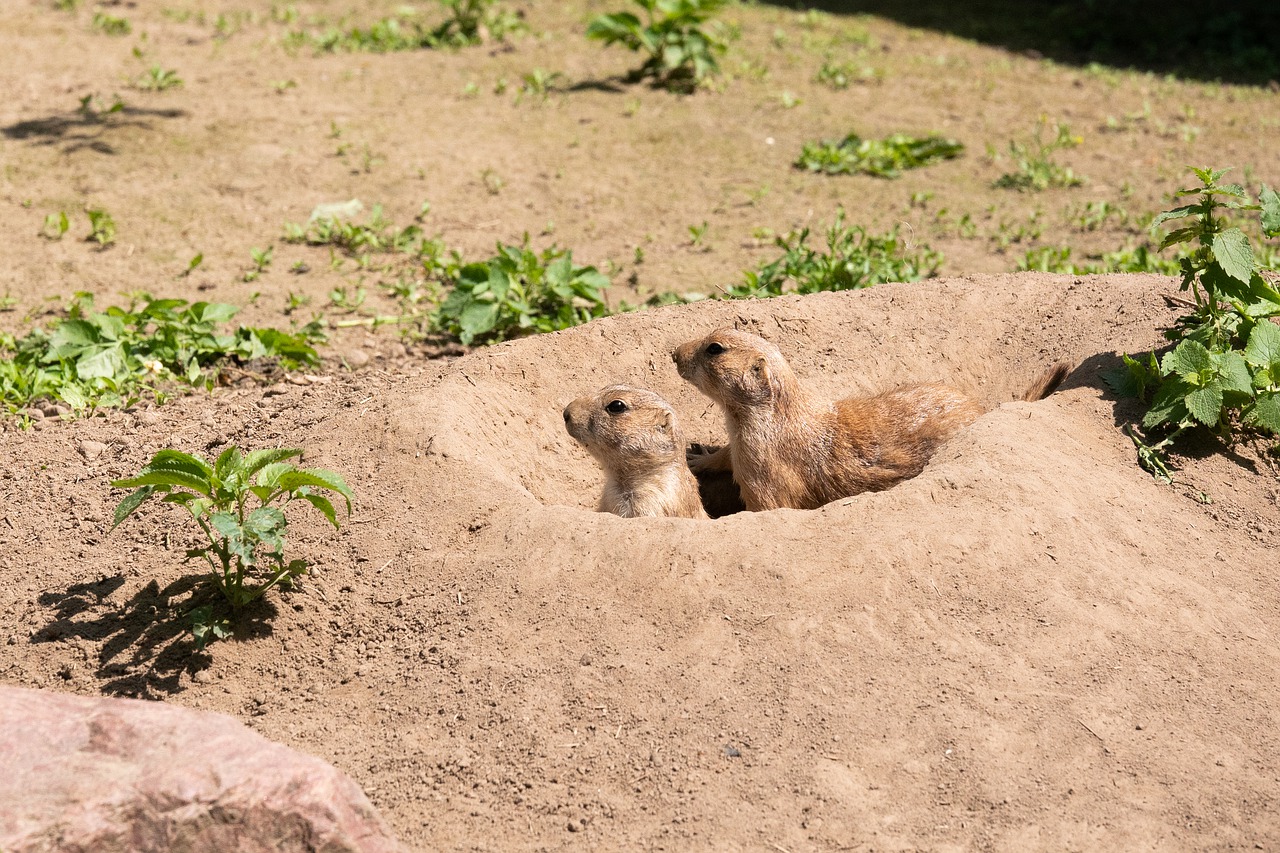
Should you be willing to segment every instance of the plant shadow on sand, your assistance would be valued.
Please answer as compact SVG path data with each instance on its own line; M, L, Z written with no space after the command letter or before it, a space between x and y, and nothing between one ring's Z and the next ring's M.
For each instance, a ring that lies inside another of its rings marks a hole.
M186 575L162 588L154 579L121 605L106 600L126 583L122 575L91 582L75 584L62 591L44 592L38 603L54 609L55 618L32 636L31 643L57 642L71 637L102 644L97 655L96 677L103 680L103 694L151 700L181 692L180 678L184 671L192 674L209 666L212 659L208 653L198 649L190 630L190 609L217 600L216 591L207 586L203 575ZM271 635L270 620L278 613L272 603L259 600L239 614L234 640L257 639Z
M187 111L178 109L148 109L121 105L116 111L62 113L43 118L22 121L0 128L0 134L9 139L22 141L31 140L33 145L46 146L62 144L64 153L87 149L106 154L116 154L116 149L103 137L109 132L126 128L151 129L151 119L171 119L187 116Z

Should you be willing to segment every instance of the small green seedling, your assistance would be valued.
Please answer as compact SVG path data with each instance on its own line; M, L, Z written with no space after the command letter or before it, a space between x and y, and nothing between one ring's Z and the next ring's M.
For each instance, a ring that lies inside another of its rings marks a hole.
M242 278L245 283L254 281L265 271L272 261L273 255L273 247L268 247L264 249L253 247L250 252L253 265L250 269L245 272Z
M114 242L116 234L116 225L112 216L104 209L97 208L85 210L90 222L91 230L85 239L97 243L100 249L104 249Z
M322 468L300 469L286 460L302 456L301 449L265 449L243 454L234 444L223 451L212 464L197 456L170 449L159 450L136 476L111 482L114 488L134 490L118 504L113 517L113 530L153 496L187 509L207 539L207 543L187 551L187 559L203 559L209 568L208 577L230 607L231 617L215 615L215 605L209 604L194 608L190 613L197 649L231 634L233 617L276 585L288 588L309 569L305 559L285 559L286 508L297 499L314 506L338 530L339 524L336 511L326 492L336 493L344 499L349 517L354 495L339 474Z
M174 69L164 69L158 65L153 65L133 81L134 88L146 91L163 91L183 86L183 82Z
M535 97L542 101L546 100L554 89L562 84L565 76L560 72L548 72L540 68L536 68L529 72L523 74L521 88L516 98L517 104L526 96Z
M702 223L688 226L688 230L690 235L690 245L694 247L698 247L702 246L704 238L709 226L708 221L703 221Z
M59 212L47 214L40 235L50 240L60 240L66 233L69 229L69 220L67 214L63 211L57 211Z
M618 43L635 52L647 54L648 59L629 75L634 80L652 78L657 85L680 91L691 91L708 78L719 73L718 56L726 51L726 42L711 28L702 26L726 4L726 0L633 0L647 15L647 24L630 11L597 16L588 26L586 37L601 41L607 46Z
M187 277L199 267L203 263L204 257L202 251L191 258L185 270L179 274L179 277Z

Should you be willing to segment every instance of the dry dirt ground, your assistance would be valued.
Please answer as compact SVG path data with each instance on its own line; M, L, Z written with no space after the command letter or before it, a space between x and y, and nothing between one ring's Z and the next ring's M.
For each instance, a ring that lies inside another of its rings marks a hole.
M1139 226L1183 181L1184 162L1236 165L1250 181L1280 182L1272 145L1280 96L1267 90L1052 63L875 18L815 17L768 6L735 6L724 16L740 27L722 90L683 97L618 82L632 58L581 39L586 19L617 4L537 4L512 48L324 56L284 51L282 37L314 15L342 15L340 4L300 4L302 22L274 21L267 3L106 6L134 26L119 39L93 31L92 12L17 1L23 14L0 16L3 154L0 285L13 300L0 329L20 331L78 289L110 302L133 290L243 304L245 321L284 326L288 292L343 320L324 300L334 286L367 286L370 312L396 311L372 271L330 267L325 251L280 243L281 228L322 202L359 198L405 224L430 200L424 227L474 258L527 231L613 273L616 299L727 284L771 252L759 233L829 221L838 202L873 231L901 222L947 256L943 279L842 294L688 305L620 315L576 329L433 360L389 329L337 328L318 382L227 389L23 431L11 420L0 435L0 675L7 683L87 694L140 696L233 714L270 738L324 758L353 776L413 849L1088 850L1274 849L1280 842L1277 531L1280 478L1263 447L1189 444L1171 488L1143 473L1121 428L1141 413L1100 381L1119 353L1158 346L1175 281L1157 276L1001 275L1033 244L1099 251L1142 240ZM562 429L565 402L614 380L645 384L672 400L692 441L722 440L720 419L669 362L673 345L728 323L774 339L804 379L835 394L936 378L970 390L993 407L905 485L809 511L740 514L709 522L620 519L592 512L601 478ZM289 539L314 575L247 616L235 638L195 652L181 621L193 587L182 553L195 542L176 510L155 505L109 534L114 478L135 472L161 446L209 454L224 445L306 447L306 463L340 470L360 500L340 534L300 514ZM965 158L889 181L811 176L788 168L802 141L853 131L942 131L967 142ZM1061 157L1091 181L1082 188L1027 196L989 188L1010 163L982 156L1030 133L1040 112L1082 131L1086 142ZM828 50L880 69L882 82L834 92L812 81ZM1077 363L1062 391L1036 404L1007 402L1052 359ZM86 206L108 208L119 224L118 244L100 253L84 242ZM152 62L178 70L183 88L143 93L125 85ZM563 90L515 101L521 75L536 67L565 74ZM1086 232L1078 214L1085 201L1107 201L1131 214ZM75 111L80 97L119 93L127 109L91 121ZM276 244L276 260L259 280L241 282L251 247ZM73 229L59 242L37 236L45 214L68 211ZM394 5L369 3L356 16L369 21ZM197 251L206 259L190 277L177 277ZM692 246L688 226L706 222L705 239Z

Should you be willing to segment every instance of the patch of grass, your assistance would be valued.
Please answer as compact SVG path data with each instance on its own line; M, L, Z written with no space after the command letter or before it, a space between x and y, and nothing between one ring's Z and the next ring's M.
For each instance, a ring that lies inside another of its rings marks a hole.
M837 62L826 60L815 75L815 82L835 90L844 90L854 83L877 83L883 79L883 71L869 65L860 65L851 61Z
M1159 257L1148 244L1122 248L1095 256L1089 256L1089 262L1076 263L1071 259L1072 249L1066 246L1045 246L1030 250L1017 263L1017 271L1036 271L1082 275L1087 274L1126 273L1152 273L1164 275L1178 275L1181 269L1180 260Z
M720 72L718 57L727 50L726 43L713 26L703 26L726 5L726 0L634 0L648 19L644 22L635 14L626 11L598 16L590 22L586 34L588 38L603 42L606 46L618 44L647 57L640 67L631 71L630 78L635 81L651 78L655 84L677 91L691 91L704 81Z
M897 227L885 234L872 234L860 226L846 226L844 208L839 208L832 223L827 229L825 251L808 246L810 231L807 227L776 239L776 246L783 251L778 258L746 273L743 283L728 288L725 295L732 299L780 295L787 292L804 293L858 289L886 282L911 282L936 275L943 256L926 245L911 246Z
M318 34L301 31L290 33L285 40L286 47L295 48L308 44L318 52L361 52L384 53L422 49L453 48L477 45L492 41L504 41L508 36L527 30L520 15L491 0L439 0L449 17L432 27L416 19L412 9L403 10L396 15L378 20L367 27L332 27Z
M913 137L903 134L894 134L883 140L864 139L852 132L842 140L806 143L794 165L798 168L829 174L863 173L886 178L897 178L905 170L929 165L958 157L964 150L963 144L956 140L935 135L924 137Z
M239 310L228 304L154 298L141 293L126 306L97 311L92 294L78 293L72 300L65 317L46 328L35 328L21 338L0 334L0 403L12 414L43 398L63 402L76 411L127 406L149 392L163 402L166 386L212 387L228 367L265 359L273 359L285 366L319 363L312 342L323 338L318 328L309 325L295 335L272 328L237 327L228 333L220 330Z
M111 16L101 11L96 11L91 20L91 26L96 30L104 34L112 36L123 36L132 33L132 27L128 20L122 17Z
M1083 184L1083 180L1070 169L1055 163L1051 156L1058 151L1078 146L1082 141L1081 137L1073 135L1067 125L1059 123L1054 126L1053 137L1046 141L1043 134L1049 124L1043 117L1037 125L1035 136L1027 143L1012 140L1009 145L1009 154L1014 162L1014 171L1003 174L992 184L997 188L1013 189L1019 191L1041 191L1053 187L1075 187Z
M232 634L231 620L245 607L277 585L287 588L308 571L308 563L302 559L285 560L286 508L296 500L312 505L338 530L337 513L326 492L335 493L344 499L349 517L354 495L341 476L324 468L301 469L287 460L302 456L301 449L263 449L244 454L232 444L211 464L202 458L171 449L160 450L136 476L111 482L114 489L134 489L114 510L113 530L153 496L162 496L162 502L184 506L205 536L205 542L187 552L187 559L202 559L208 566L207 578L229 606L232 616L216 615L213 603L196 607L189 613L197 648Z

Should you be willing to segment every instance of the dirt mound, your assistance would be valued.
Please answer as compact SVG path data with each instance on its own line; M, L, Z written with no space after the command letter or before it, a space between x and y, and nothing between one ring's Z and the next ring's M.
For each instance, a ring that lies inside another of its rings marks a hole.
M1109 397L1098 375L1123 351L1150 348L1173 315L1160 301L1169 279L1133 276L1078 278L1029 274L888 285L857 293L685 306L616 317L566 332L493 347L407 377L370 371L326 385L230 394L3 438L15 461L0 485L0 609L15 626L4 653L4 680L85 692L156 696L237 715L268 736L323 757L355 777L403 839L419 849L675 848L680 849L1096 849L1245 847L1278 839L1276 690L1275 475L1255 453L1185 458L1179 487L1160 487L1134 463L1133 447L1117 426L1135 411ZM563 430L562 405L613 380L648 386L672 401L692 441L723 440L719 415L674 373L672 346L729 323L775 340L801 378L833 394L925 379L950 382L991 403L991 411L947 445L916 480L809 512L746 513L714 520L622 519L593 512L602 477ZM307 462L342 470L361 497L357 514L336 539L315 518L299 524L295 547L318 565L316 576L203 657L151 619L182 607L184 537L175 512L156 506L107 538L108 478L135 469L160 445L202 450L227 440L307 446ZM1049 363L1061 358L1078 363L1062 390L1040 403L1009 402ZM109 446L91 461L75 448L86 439Z

